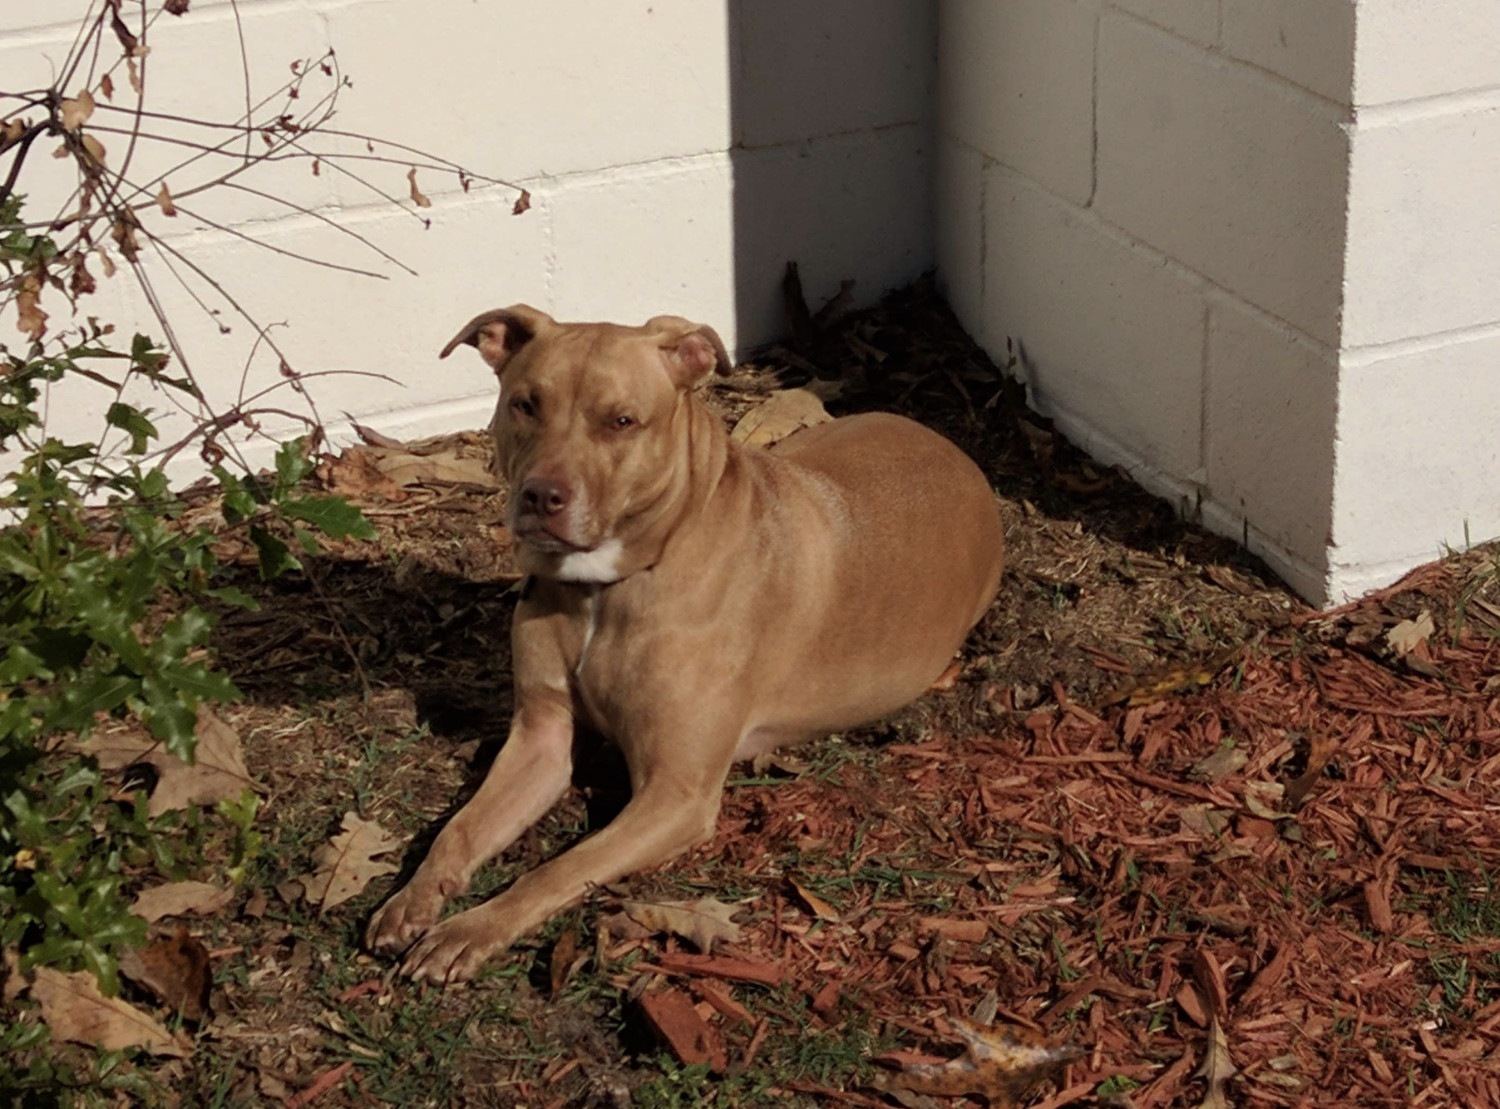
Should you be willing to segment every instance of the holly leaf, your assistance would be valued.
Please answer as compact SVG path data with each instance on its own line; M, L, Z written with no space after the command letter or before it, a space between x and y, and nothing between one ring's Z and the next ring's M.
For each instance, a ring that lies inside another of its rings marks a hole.
M297 558L291 554L288 544L259 525L252 525L249 529L249 537L257 549L259 556L260 573L262 580L271 580L292 569L301 569L301 564Z
M710 955L717 941L736 942L741 938L741 930L731 919L740 906L725 904L713 898L703 898L695 901L648 902L642 901L623 901L622 906L627 916L641 926L657 932L668 932L687 939L702 952Z
M398 866L393 862L376 860L375 856L383 855L400 848L401 842L373 821L366 821L351 811L344 815L341 832L315 851L311 857L316 869L300 879L305 898L324 912L356 896L375 878L397 872Z
M377 534L374 528L360 510L340 496L299 498L284 501L281 506L283 513L311 524L332 538L375 539Z

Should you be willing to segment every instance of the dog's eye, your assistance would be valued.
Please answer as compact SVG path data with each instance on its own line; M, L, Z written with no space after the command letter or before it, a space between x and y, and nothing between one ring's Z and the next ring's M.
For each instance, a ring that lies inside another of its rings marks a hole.
M611 425L618 430L624 430L635 426L636 422L631 416L622 414L615 417Z
M535 406L532 401L526 398L516 398L511 403L512 410L522 416L529 418L534 416L536 411Z

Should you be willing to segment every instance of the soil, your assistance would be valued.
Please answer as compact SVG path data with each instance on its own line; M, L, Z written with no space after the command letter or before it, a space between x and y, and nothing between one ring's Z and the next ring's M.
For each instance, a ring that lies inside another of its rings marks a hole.
M461 989L414 987L359 949L361 927L479 780L506 729L510 705L508 629L516 588L501 491L475 485L362 486L330 459L322 479L356 495L381 536L336 544L297 574L263 584L233 539L222 550L260 610L225 612L213 648L247 698L225 712L264 791L259 826L265 842L230 910L186 923L214 954L215 988L194 1055L153 1072L186 1105L453 1106L984 1104L901 1075L916 1054L955 1056L957 1020L990 1020L1081 1051L1016 1102L1021 1105L1238 1106L1500 1106L1500 553L1479 548L1420 569L1398 586L1324 614L1309 609L1234 544L1205 533L1118 471L1097 467L1025 406L1023 389L968 339L931 287L921 282L866 312L800 320L798 343L771 351L711 391L729 420L775 389L812 383L835 414L877 408L907 413L950 435L982 465L1002 500L1009 553L1004 585L946 686L892 719L733 773L713 843L589 899ZM325 914L310 908L291 884L350 810L408 838L400 872ZM576 790L477 882L470 904L593 829L622 803L619 766L603 751L582 761ZM707 968L692 966L693 944L622 923L620 898L736 902L741 933ZM1397 626L1426 612L1434 631L1408 650ZM736 962L775 968L776 985L737 977Z

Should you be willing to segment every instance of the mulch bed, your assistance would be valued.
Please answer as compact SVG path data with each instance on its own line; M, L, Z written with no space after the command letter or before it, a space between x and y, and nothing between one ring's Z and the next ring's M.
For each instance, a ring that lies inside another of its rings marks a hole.
M620 931L605 894L518 955L526 971L431 999L367 961L322 991L297 983L310 928L345 948L387 887L316 924L273 910L220 923L209 945L228 953L215 991L223 1043L248 1035L237 1092L248 1105L271 1089L316 1089L317 1106L375 1104L327 1014L387 1029L407 1002L433 1006L425 1021L501 998L517 1024L465 1025L471 1038L512 1053L498 1070L459 1063L447 1104L619 1105L658 1072L650 1053L663 1048L713 1069L710 1085L768 1076L741 1105L979 1105L892 1086L891 1074L924 1056L954 1056L956 1020L1008 1023L1083 1052L1031 1096L1038 1105L1251 1106L1500 1106L1500 553L1481 548L1417 570L1397 586L1325 613L1309 610L1234 545L1194 529L1116 470L1097 468L1025 408L1022 392L961 330L931 289L921 283L860 314L793 314L799 337L715 388L713 399L732 419L773 388L838 381L834 413L882 407L912 414L952 436L984 466L1003 499L1010 557L1002 592L943 689L883 724L735 772L713 843L612 893L742 901L741 938L706 957L675 940ZM364 503L382 539L341 545L302 575L265 586L243 575L263 609L226 616L215 649L251 699L234 713L251 771L268 782L267 820L325 830L347 808L421 836L475 784L508 714L510 584L502 494L480 487L363 485L333 463L323 478ZM504 876L566 846L611 798L607 769L505 856ZM361 742L383 762L351 798ZM265 882L305 869L305 856L273 860ZM592 974L604 995L568 990ZM831 1049L855 1043L857 1065Z

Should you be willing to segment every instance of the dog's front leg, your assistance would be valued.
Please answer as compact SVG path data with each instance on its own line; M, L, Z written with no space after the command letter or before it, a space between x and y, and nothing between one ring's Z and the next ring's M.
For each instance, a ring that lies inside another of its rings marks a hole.
M481 905L454 916L431 928L412 948L401 969L411 977L445 984L470 979L484 962L592 890L638 870L667 861L713 835L722 792L723 773L685 775L670 770L652 776L638 786L630 802L608 826L536 870L522 876L509 889Z
M477 793L443 828L409 883L382 906L368 925L365 942L371 950L402 951L437 922L445 899L465 890L478 868L501 852L550 809L568 787L572 771L573 721L570 712L558 705L546 701L523 703L515 713L509 735Z

